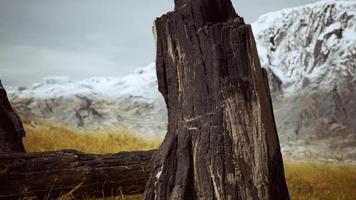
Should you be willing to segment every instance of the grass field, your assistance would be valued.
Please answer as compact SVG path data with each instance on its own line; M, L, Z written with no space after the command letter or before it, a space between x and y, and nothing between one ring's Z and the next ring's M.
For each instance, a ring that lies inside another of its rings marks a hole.
M26 134L24 141L25 147L27 152L39 152L56 150L67 149L73 149L89 153L111 153L123 151L128 151L145 150L157 148L161 142L161 138L154 138L146 139L123 130L115 130L85 131L63 127L47 121L41 120L36 120L36 126L26 117L22 117Z
M26 133L26 137L24 141L27 151L46 151L64 149L76 149L80 151L91 153L105 153L123 151L143 150L156 148L160 145L161 138L147 139L131 134L126 131L114 130L94 132L84 132L57 126L55 124L43 121L39 122L39 126L35 127L29 123L28 119L24 118ZM356 166L343 164L302 163L285 162L285 170L287 182L290 194L292 200L351 200L356 199ZM128 196L107 198L107 200L132 200L141 199L140 195L135 196ZM68 198L63 198L59 200L68 200Z

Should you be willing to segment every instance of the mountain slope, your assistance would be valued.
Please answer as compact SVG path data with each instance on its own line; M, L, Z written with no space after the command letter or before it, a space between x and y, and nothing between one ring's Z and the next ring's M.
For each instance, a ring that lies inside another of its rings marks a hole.
M263 15L252 25L257 43L262 65L268 70L276 120L284 154L290 159L345 160L356 160L356 18L356 1L323 1L308 5L279 11ZM14 106L20 113L49 119L68 126L85 129L96 129L118 127L127 129L149 136L165 134L167 117L164 100L158 92L154 64L147 67L139 69L133 74L123 78L93 78L81 81L72 81L66 78L51 78L27 88L22 87L8 88L10 98Z
M338 150L347 152L344 156L356 160L356 153L354 149L356 145L356 27L356 1L322 1L310 5L269 13L259 18L253 25L262 64L270 73L270 83L274 98L274 107L277 124L282 143L297 142L306 145L312 141L314 148L316 143L325 145L332 151L337 152Z
M150 65L136 70L134 74L121 78L92 78L80 81L73 81L68 78L61 77L51 78L46 78L42 82L35 84L30 87L21 87L9 88L9 97L13 105L20 114L33 116L48 119L53 121L73 128L90 129L94 129L122 128L152 136L164 134L166 120L165 111L165 105L162 98L157 89L157 83L154 65Z

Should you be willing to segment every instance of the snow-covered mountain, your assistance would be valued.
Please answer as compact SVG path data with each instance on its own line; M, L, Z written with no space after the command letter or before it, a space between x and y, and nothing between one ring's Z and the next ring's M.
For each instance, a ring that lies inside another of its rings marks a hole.
M20 114L33 116L43 118L75 128L89 129L114 128L124 128L139 133L151 136L160 135L164 135L166 127L166 109L163 98L159 93L157 87L157 82L155 70L155 65L152 64L146 67L138 69L132 74L122 78L92 78L80 81L73 81L65 77L58 77L46 78L41 82L28 87L12 87L8 88L9 97L14 107Z
M289 143L305 145L309 143L318 144L322 150L319 152L345 152L341 156L356 160L356 47L356 1L323 1L300 7L286 9L261 16L253 25L254 32L262 65L269 70L271 89L273 93L274 110L281 142L288 148L292 145ZM331 151L324 151L328 147Z
M356 1L323 1L308 5L294 8L286 9L261 16L256 22L252 24L262 64L269 72L270 83L273 99L275 115L284 155L291 159L302 159L306 157L311 159L356 160L356 17ZM157 85L154 65L153 64L138 70L133 74L122 78L93 78L81 81L72 81L67 78L48 78L39 83L29 87L8 88L10 98L14 106L20 113L48 119L73 127L92 129L118 127L122 127L147 135L164 135L166 127L167 116L164 101L157 89Z

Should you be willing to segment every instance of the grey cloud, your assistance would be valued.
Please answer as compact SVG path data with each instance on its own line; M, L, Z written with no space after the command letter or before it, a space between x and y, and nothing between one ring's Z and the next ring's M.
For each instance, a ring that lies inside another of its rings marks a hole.
M129 73L139 66L144 66L154 61L155 55L155 49L151 28L154 19L166 12L173 9L173 0L60 0L0 0L0 77L7 85L23 85L35 82L46 76L69 76L75 79L80 79L95 76L122 76ZM313 2L312 0L275 0L271 1L259 0L237 0L233 2L239 14L245 17L247 22L253 22L258 16L267 12L287 7Z

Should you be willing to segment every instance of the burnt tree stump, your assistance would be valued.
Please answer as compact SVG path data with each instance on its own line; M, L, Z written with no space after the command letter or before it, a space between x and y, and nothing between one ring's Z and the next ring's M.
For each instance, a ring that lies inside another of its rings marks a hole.
M0 153L5 152L25 152L24 146L21 139L25 136L25 132L21 121L17 114L15 113L10 104L5 90L0 81Z
M238 199L284 200L289 198L285 180L283 164L272 107L266 72L261 68L254 38L250 25L245 24L243 18L238 16L229 0L175 0L175 10L162 16L155 21L154 27L157 49L157 55L156 62L159 90L164 97L168 110L168 132L161 147L154 155L152 171L145 190L144 199L148 200L187 199L219 199L223 200Z

